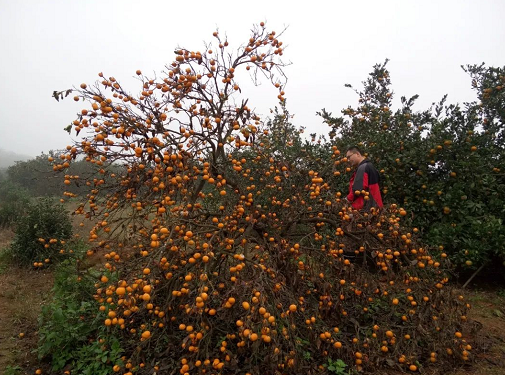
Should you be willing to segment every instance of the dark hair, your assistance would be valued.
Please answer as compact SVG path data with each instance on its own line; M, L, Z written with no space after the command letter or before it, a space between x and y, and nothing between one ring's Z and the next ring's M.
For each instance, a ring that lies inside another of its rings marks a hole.
M364 155L363 154L360 148L356 146L351 146L347 148L347 152L356 152L360 154L360 155Z

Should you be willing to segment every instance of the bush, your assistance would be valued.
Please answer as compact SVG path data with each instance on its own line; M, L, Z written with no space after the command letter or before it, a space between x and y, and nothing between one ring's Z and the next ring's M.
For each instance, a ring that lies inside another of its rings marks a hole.
M23 265L34 264L39 267L46 263L58 260L67 255L65 249L65 243L72 235L72 226L70 218L64 207L50 198L43 198L27 207L26 214L18 218L15 224L15 237L11 246L11 252L14 260Z
M433 360L442 368L467 357L464 345L468 305L462 297L458 298L447 284L447 264L443 254L432 254L416 242L409 232L403 230L399 224L400 210L393 208L380 216L346 218L348 211L339 209L325 215L327 225L319 228L315 237L308 235L316 230L318 221L294 223L290 235L281 235L282 228L274 230L275 220L261 220L273 240L261 240L262 235L244 237L250 245L230 244L231 237L225 236L205 250L207 235L215 232L196 229L213 225L198 218L183 230L185 234L161 238L159 242L170 243L171 251L151 249L149 255L114 264L122 280L101 283L96 293L105 310L125 319L125 323L105 322L111 334L120 335L129 362L135 367L141 363L158 364L171 368L185 358L189 367L195 369L208 360L210 368L225 369L230 373L238 373L239 369L253 373L271 373L281 369L286 373L308 373L316 371L331 358L357 370L371 370L378 367L428 366ZM233 220L220 222L226 224L223 230L232 234L235 220L241 222L238 215L233 215ZM329 222L334 220L345 232L335 229ZM193 232L191 239L183 240L187 232ZM185 372L184 362L178 369ZM345 213L339 221L339 212ZM142 348L137 356L136 347Z

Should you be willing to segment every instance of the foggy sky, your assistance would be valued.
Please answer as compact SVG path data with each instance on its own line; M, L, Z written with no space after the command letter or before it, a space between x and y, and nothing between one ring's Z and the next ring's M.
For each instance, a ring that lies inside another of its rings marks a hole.
M469 78L459 65L485 63L492 66L505 66L505 26L502 20L505 13L505 0L341 1L314 1L301 3L289 1L155 1L101 1L0 0L0 149L34 156L52 149L62 149L73 140L63 129L75 118L84 103L76 104L70 97L58 104L51 96L53 91L66 89L84 82L90 84L97 80L99 71L106 77L114 76L133 94L141 91L138 82L132 78L138 68L147 75L161 72L174 58L173 51L178 46L194 50L204 50L204 42L213 41L212 34L218 27L221 34L226 34L231 47L238 47L246 42L253 24L265 21L268 29L279 31L288 26L281 39L287 47L283 57L293 64L285 69L288 78L286 93L288 110L294 115L293 124L307 127L307 133L327 134L327 129L315 112L324 108L335 114L349 105L356 106L357 98L354 92L343 85L348 82L358 89L376 63L382 63L387 57L397 104L400 96L421 95L414 109L423 110L447 93L449 103L475 100ZM243 92L250 99L248 105L265 116L277 103L276 92L266 84Z

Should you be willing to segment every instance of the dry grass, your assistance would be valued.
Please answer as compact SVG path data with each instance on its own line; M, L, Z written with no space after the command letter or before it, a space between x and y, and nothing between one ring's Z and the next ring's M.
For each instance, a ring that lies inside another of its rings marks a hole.
M42 306L50 296L50 290L53 284L52 271L37 271L19 268L14 265L8 265L8 269L4 266L0 276L0 367L2 371L10 365L25 368L32 368L36 365L37 359L33 351L36 347L38 338L37 331L38 319Z

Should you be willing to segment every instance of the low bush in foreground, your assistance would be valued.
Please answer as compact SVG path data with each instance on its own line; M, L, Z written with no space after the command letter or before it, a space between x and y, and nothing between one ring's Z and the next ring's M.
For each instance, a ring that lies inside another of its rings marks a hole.
M24 265L32 264L36 267L41 267L45 264L52 262L67 256L65 245L72 235L72 226L70 218L63 205L56 203L52 198L43 198L27 206L25 214L17 218L15 225L15 237L12 243L10 251L13 258L17 263Z
M119 337L126 354L126 361L114 364L125 370L132 369L141 374L177 368L182 373L315 373L323 371L329 360L340 361L354 371L369 370L382 367L415 371L432 363L442 369L471 358L471 347L464 336L469 304L448 285L445 254L434 254L416 243L411 233L404 232L399 224L400 210L394 208L381 215L346 218L348 212L343 208L342 224L335 240L321 230L317 236L297 235L281 238L272 233L272 240L230 244L231 236L216 242L218 223L200 221L196 218L175 228L177 234L171 235L162 224L154 229L156 240L171 246L152 249L146 254L110 264L109 269L118 274L119 280L113 282L104 277L100 282L95 296L108 316L102 323L111 336ZM232 234L237 215L225 224L224 231Z

